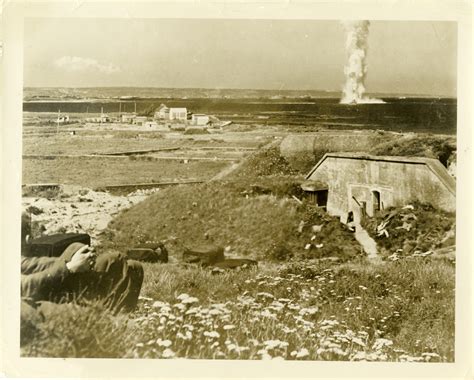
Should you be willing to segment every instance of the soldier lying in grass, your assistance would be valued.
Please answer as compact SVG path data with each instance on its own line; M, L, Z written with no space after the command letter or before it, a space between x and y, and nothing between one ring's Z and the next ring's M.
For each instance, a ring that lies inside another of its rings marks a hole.
M59 257L27 257L23 255L27 249L30 230L27 216L23 215L22 220L22 235L21 286L22 305L21 312L22 326L38 319L39 315L37 308L45 301L56 303L76 302L80 304L86 301L98 301L113 312L130 312L136 307L143 280L143 268L141 264L132 260L127 260L123 254L115 252L110 252L97 255L90 247L81 243L71 243Z

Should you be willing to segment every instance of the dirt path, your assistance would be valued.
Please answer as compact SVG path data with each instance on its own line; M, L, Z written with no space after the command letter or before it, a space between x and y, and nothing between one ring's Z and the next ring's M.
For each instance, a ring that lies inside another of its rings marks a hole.
M357 224L355 228L355 236L356 240L360 243L364 250L367 254L369 259L377 259L379 258L377 250L376 242L372 239L365 229L359 224Z

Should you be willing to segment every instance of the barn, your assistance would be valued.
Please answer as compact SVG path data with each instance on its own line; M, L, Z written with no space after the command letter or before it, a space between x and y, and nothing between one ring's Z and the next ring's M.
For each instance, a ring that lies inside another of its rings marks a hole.
M306 177L306 182L302 183L302 188L318 206L323 207L332 215L339 216L344 223L351 212L356 222L360 221L363 216L373 216L379 211L390 207L403 206L415 201L428 203L437 208L451 212L455 212L456 200L455 180L449 174L446 168L436 159L416 157L380 156L343 152L345 153L327 153L313 168Z

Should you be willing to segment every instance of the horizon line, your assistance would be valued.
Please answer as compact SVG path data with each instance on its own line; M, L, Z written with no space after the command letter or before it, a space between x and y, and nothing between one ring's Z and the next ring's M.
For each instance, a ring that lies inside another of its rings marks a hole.
M24 86L23 89L32 89L45 88L52 89L56 88L79 89L109 88L136 88L151 89L174 90L209 90L220 91L225 90L248 91L280 91L285 92L296 91L305 92L303 91L313 92L342 93L342 90L311 89L275 89L253 88L237 88L225 87L221 88L209 87L170 87L148 86L124 86L119 85L115 86ZM457 95L439 94L426 94L420 93L398 92L373 92L367 91L367 94L375 95L380 94L402 95L426 97L434 97L457 98Z

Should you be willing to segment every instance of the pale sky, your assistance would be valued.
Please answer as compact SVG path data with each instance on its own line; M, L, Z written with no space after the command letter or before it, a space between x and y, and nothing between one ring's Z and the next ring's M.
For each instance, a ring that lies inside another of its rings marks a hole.
M344 29L339 21L299 20L210 20L188 19L115 19L44 18L25 20L24 53L24 86L29 87L56 87L134 86L141 87L291 89L340 91L344 83L345 45ZM368 74L366 86L368 92L440 95L456 96L456 69L457 31L455 22L411 21L372 21L370 27L368 59Z

